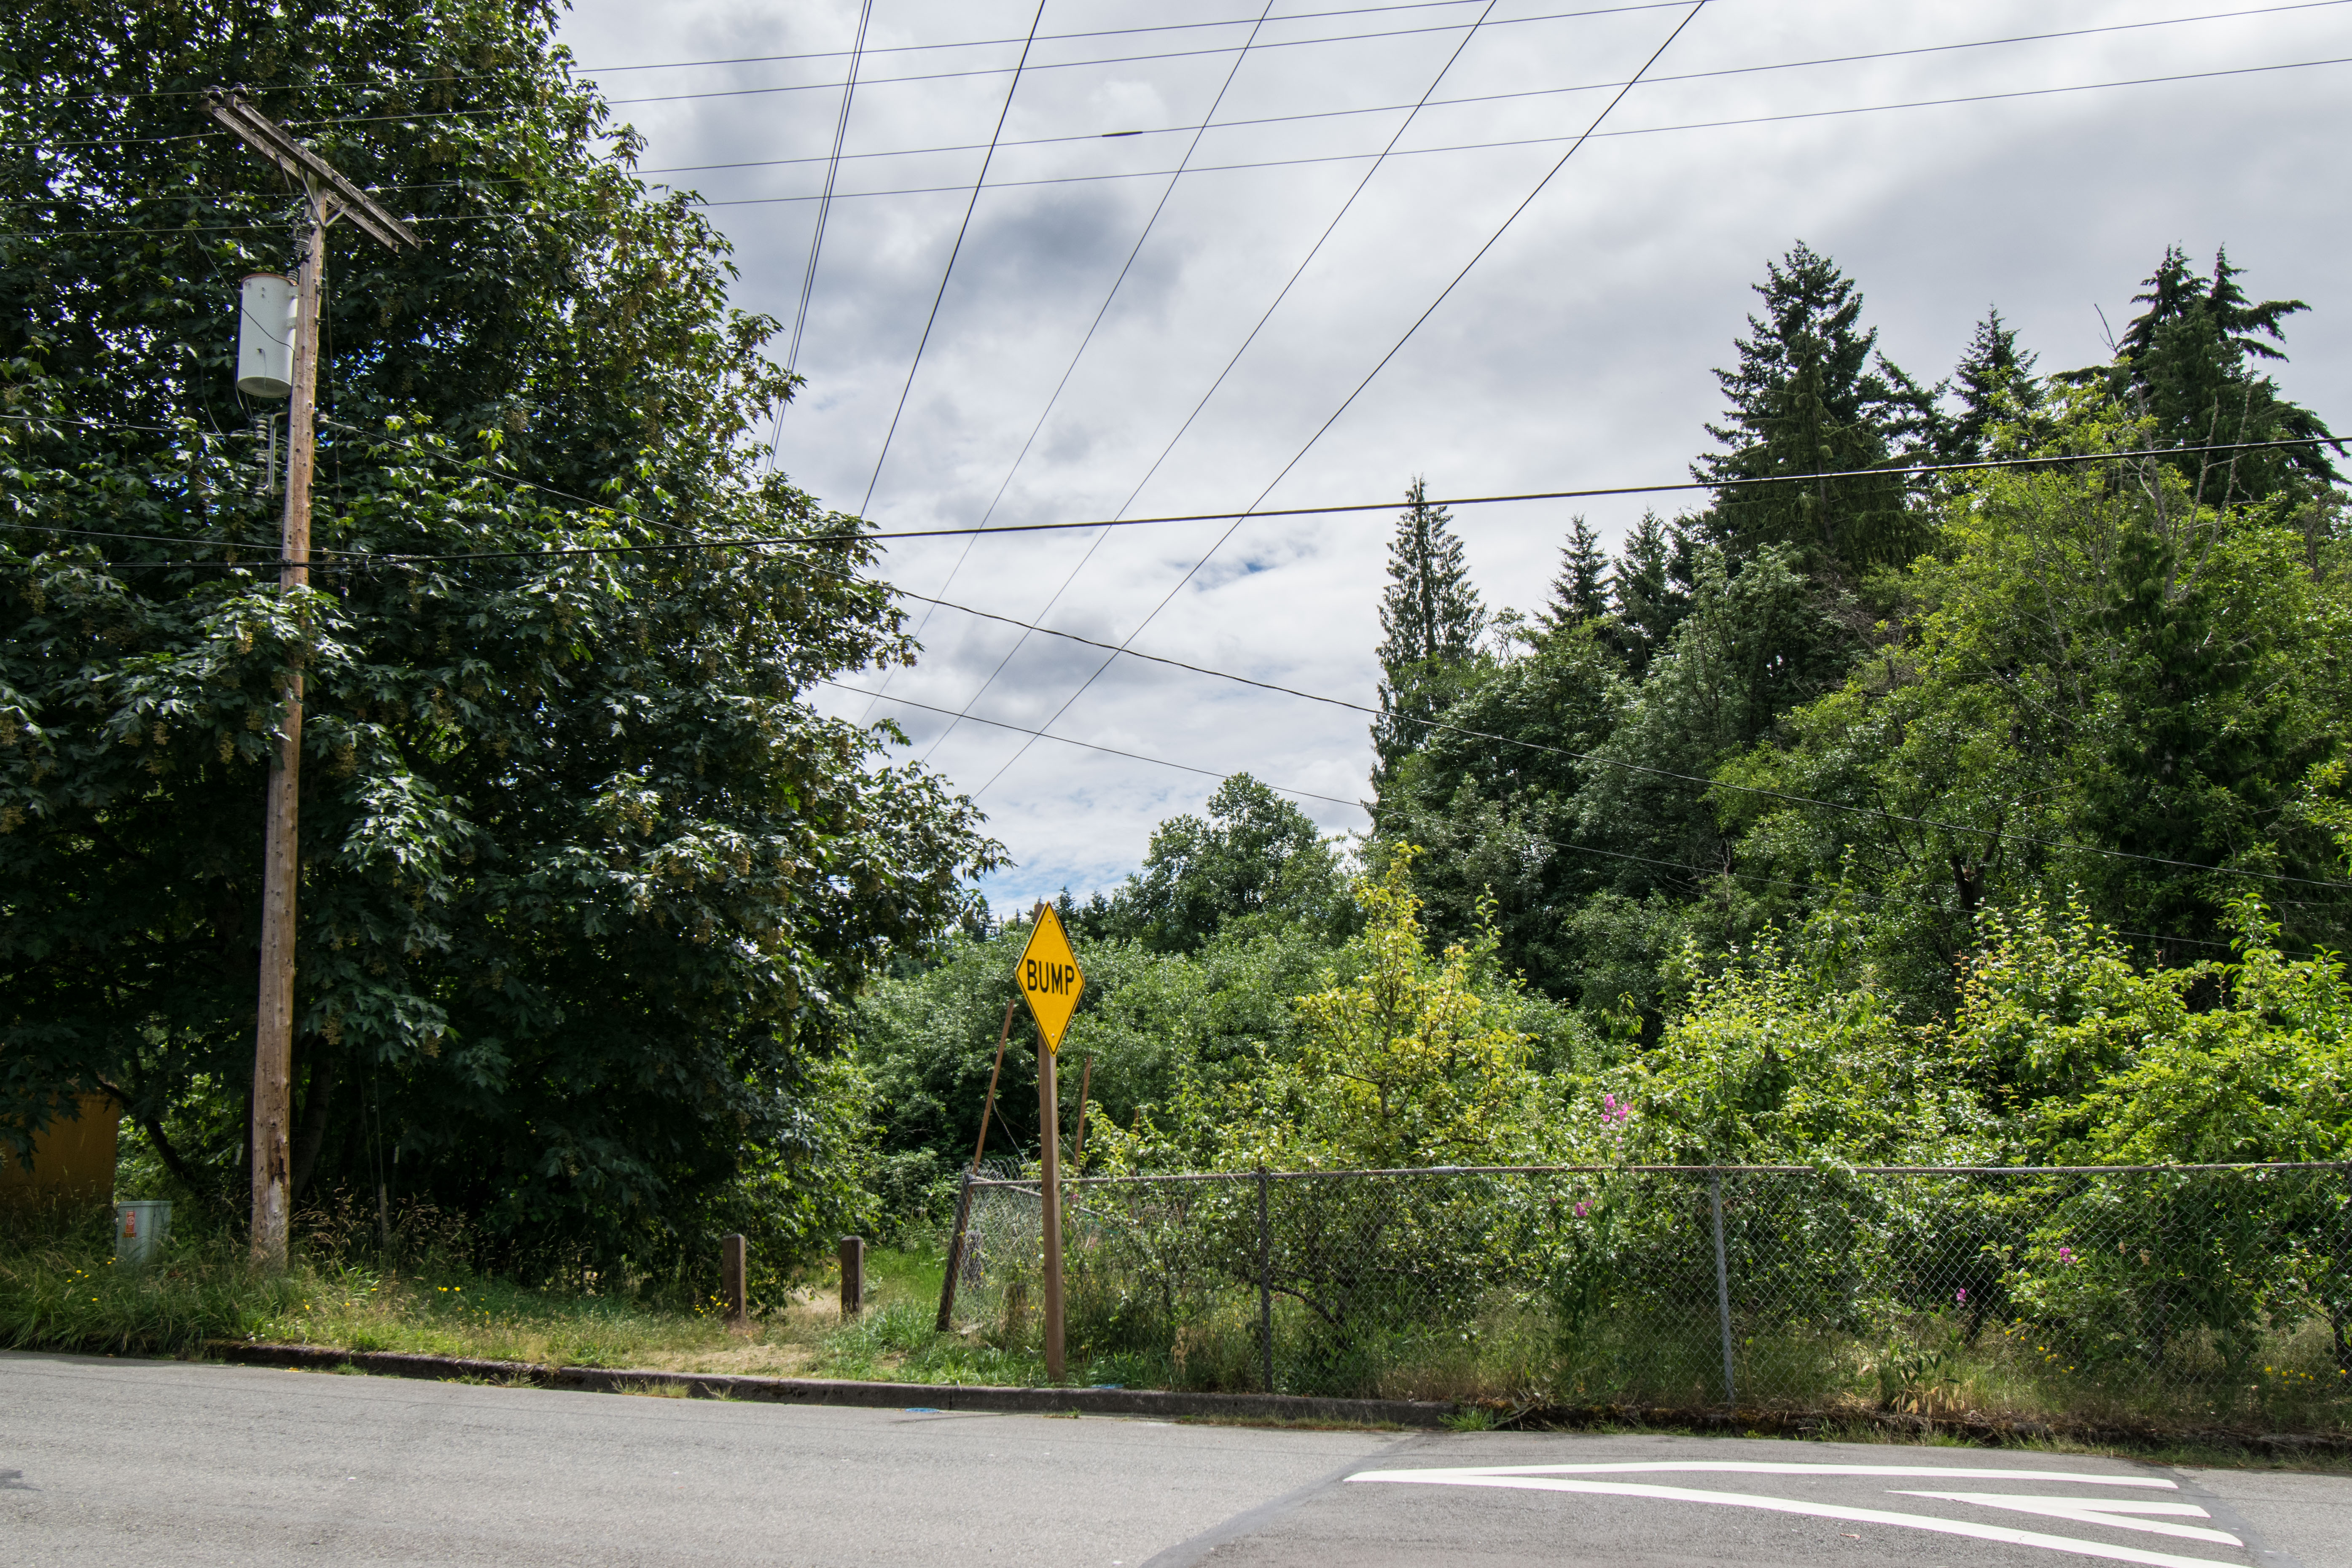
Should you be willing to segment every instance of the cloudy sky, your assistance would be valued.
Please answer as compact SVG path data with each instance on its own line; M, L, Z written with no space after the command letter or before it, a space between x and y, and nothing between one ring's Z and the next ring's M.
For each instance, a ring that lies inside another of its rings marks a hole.
M2168 242L2205 258L2225 243L2256 296L2306 298L2278 375L2289 395L2352 426L2352 226L2340 163L2352 127L2352 4L2255 6L2143 0L1714 0L1701 7L1598 0L1483 0L1340 8L1333 1L875 0L796 363L809 384L782 422L779 465L805 489L890 531L1350 503L1395 497L1416 474L1442 497L1662 482L1685 478L1765 263L1801 238L1858 279L1888 356L1926 381L1947 375L1976 321L1996 304L2050 369L2095 362ZM1290 791L1331 832L1359 830L1370 753L1362 720L1341 710L1123 658L1058 640L913 602L926 650L919 667L845 679L883 699L821 689L829 711L897 721L911 748L977 797L1017 863L987 886L998 905L1112 884L1136 865L1158 820L1201 805L1220 774L1243 769ZM1370 703L1389 513L899 542L886 570L902 589L1266 681ZM737 249L740 304L780 319L787 354L839 117L861 0L578 0L563 32L583 68L648 140L647 178L701 194ZM1643 502L1612 499L1465 508L1456 519L1488 605L1535 609L1574 510L1616 539ZM1009 724L1207 773L1030 738ZM1352 402L1346 400L1426 311L1427 319ZM1618 90L1682 26L1639 86ZM1528 199L1603 111L1596 133Z

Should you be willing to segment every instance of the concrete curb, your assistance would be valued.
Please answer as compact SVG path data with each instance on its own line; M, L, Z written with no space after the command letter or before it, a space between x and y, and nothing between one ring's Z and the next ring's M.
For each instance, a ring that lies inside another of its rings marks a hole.
M1130 1415L1173 1419L1189 1417L1435 1427L1457 1407L1449 1403L1098 1388L1043 1388L924 1384L559 1366L391 1352L364 1352L315 1346L210 1341L205 1352L212 1359L247 1365L318 1370L351 1369L375 1374L445 1381L468 1378L584 1392L625 1393L681 1389L692 1395L793 1405L1023 1414Z

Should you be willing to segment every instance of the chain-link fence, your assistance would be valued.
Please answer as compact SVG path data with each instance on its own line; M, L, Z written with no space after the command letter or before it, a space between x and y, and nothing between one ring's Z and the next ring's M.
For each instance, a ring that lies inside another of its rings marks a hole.
M1510 1398L1557 1405L1834 1410L1847 1408L2329 1431L2352 1424L2352 1164L2214 1167L1818 1170L1801 1167L1513 1168L1244 1173L1077 1180L1064 1183L1067 1341L1074 1376L1145 1385L1425 1398ZM1008 1346L1034 1342L1040 1296L1042 1195L1033 1172L971 1182L946 1319L961 1332Z

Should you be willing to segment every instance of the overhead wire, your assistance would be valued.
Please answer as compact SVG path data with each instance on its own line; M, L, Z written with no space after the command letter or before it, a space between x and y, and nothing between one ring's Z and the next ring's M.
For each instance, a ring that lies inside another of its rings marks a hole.
M1265 486L1248 510L1240 513L1122 641L1122 648L1139 636L1192 579L1298 464L1541 194L1592 133L1705 8L1710 0L1697 0L1588 126L1586 131L1547 172L1367 374ZM1049 727L1080 698L1108 668L1116 653L1097 667L1046 721ZM975 800L1017 763L1032 742L1025 742L971 795Z
M1519 828L1512 832L1512 838L1557 851L1684 872L1701 880L1729 879L1806 893L1834 892L1837 896L1861 898L1878 904L1901 903L1940 911L1943 907L1927 899L1868 890L1843 883L1801 882L1727 865L1709 867L1628 852ZM1367 811L1367 805L1256 778L1245 771L1225 772L975 716L966 716L969 721L1031 735L1069 747L1228 782L1244 775L1281 795ZM940 716L954 711L897 695L886 695L825 678L816 683L856 696L867 696ZM2144 938L2155 942L2228 949L2231 943L2168 934L2109 928L2116 935Z
M1587 752L1430 719L1408 720L1429 730L1668 781L1968 836L1982 836L1986 829L1869 806L1860 806L1761 786L1740 784L1594 752ZM1376 707L1249 677L1039 626L966 605L941 605L963 614L1017 626L1048 636L1137 659L1378 718L1386 716ZM2224 867L2003 832L2002 840L2190 870L2350 891L2352 881L2311 879L2238 868ZM901 589L894 591L909 597L921 597Z
M721 89L695 92L606 100L614 108L647 103L757 96L820 89L838 83L794 83L762 87ZM1228 47L1040 63L1027 68L1033 71L1067 69L1213 57L1233 52ZM1454 31L1466 24L1451 22L1426 26L1261 43L1259 48L1297 47L1371 41ZM1649 4L1625 7L1548 13L1504 19L1494 26L1527 25L1582 18L1626 10L1673 9L1678 0L1654 0ZM996 67L962 70L874 79L873 86L1004 75L1007 68Z
M1428 719L1410 721L1428 730L1700 787L1962 835L1981 836L1987 829L1870 806L1864 806L1759 786L1738 784ZM978 618L994 621L1130 658L1373 717L1381 716L1379 708L1115 644L899 588L893 593ZM2351 882L2221 866L2003 831L2004 841L2192 871L2337 890L2352 890ZM432 563L556 559L669 548L657 545L423 556L314 551L308 566L317 572ZM106 562L104 567L137 568L231 564L210 560L188 562ZM37 524L0 524L0 528L74 533L81 531L43 529ZM1050 735L1044 725L1030 732L1031 738L1066 739ZM275 569L272 562L256 561L253 570ZM764 542L781 544L806 542L780 538ZM159 537L158 542L183 543L187 542Z
M1438 89L1493 10L1497 0L1490 0L1434 74L1412 111L1396 127L1380 155L1373 160L1212 383L1115 512L1114 521L1134 502L1254 342L1349 212L1419 113L1420 108ZM1087 544L1038 616L1049 614L1110 533L1107 528ZM1027 641L1025 633L1013 643L963 706L968 713L992 686ZM957 728L951 722L923 753L926 762ZM1026 752L1028 742L1024 742L1012 761Z
M840 165L874 0L862 0L848 75L835 131L824 188L814 227L809 254L798 298L785 366L787 384L795 373L818 267L828 217ZM774 430L767 455L767 465L772 468L780 448L787 405L780 400L775 416Z
M2295 4L1965 41L1652 76L1652 84L1693 81L1843 64L1866 63L1930 54L2051 41L2293 11L2342 6L2352 0L2298 0ZM1606 80L1559 87L1519 89L1431 100L1426 106L1433 110L1609 89L1622 83ZM1409 110L1415 105L1398 103L1223 121L1216 128L1225 130L1359 117ZM1199 125L1178 125L1113 132L1092 132L1005 141L1000 145L1006 148L1063 144L1123 137L1178 134L1204 128ZM828 161L814 155L695 165L661 166L636 170L639 174L684 174L798 165ZM878 150L849 155L851 161L944 154L981 150L978 142ZM1520 142L1464 144L1471 148Z
M2268 74L2352 64L2348 56L2140 78L1706 121L1399 150L1391 156L1407 157L1726 129L2008 100ZM247 223L154 226L121 225L100 228L43 230L45 237L103 237L243 234L271 226L275 218L257 218ZM547 208L414 216L412 224L520 223L555 217L597 215L601 208ZM1176 170L1150 169L996 181L991 190L1024 189L1164 177ZM1210 174L1355 162L1380 158L1377 153L1349 153L1192 166L1186 173ZM835 192L835 201L969 193L969 184ZM770 197L692 199L691 211L756 205L782 205L821 200L818 195Z
M869 508L914 381L979 201L994 153L996 137L1001 135L1021 80L1017 67L998 117L989 151L971 186L971 194L916 352L859 509L861 515ZM1033 38L1048 0L1040 0L1031 31ZM1028 50L1024 47L1022 63L1026 63Z
M624 63L571 68L577 75L600 76L646 70L697 68L745 64L780 63L844 58L848 51L831 50L777 55L717 58L683 61ZM400 85L435 85L465 79L467 75L488 73L455 71L419 76L247 85L245 90L251 94L336 88L381 87L388 81ZM1141 26L1037 35L1036 42L1056 42L1084 38L1249 26L1247 16L1229 20L1165 23ZM1479 0L1414 0L1407 4L1358 6L1287 15L1280 20L1292 21L1464 6ZM53 102L203 96L208 89L115 90L103 89L70 94L26 94ZM876 47L868 54L898 54L1005 46L1023 43L1021 37ZM1622 10L1663 8L1675 0L1651 0L1646 4L1618 7Z
M1229 780L1236 774L1045 732L1007 722L973 717L971 721L1124 759L1166 767L1222 780ZM820 678L818 683L849 694L869 698L869 712L873 703L884 701L943 716L954 716L955 710L916 700L906 697ZM1271 783L1267 786L1284 794L1339 805L1360 808L1362 804Z
M1882 467L1790 474L1429 499L1426 505L1447 508L1708 490L1716 491L1860 478L1906 479L1962 473L2084 466L2101 462L2290 448L2352 449L2352 437L2332 435L1979 459L1946 463L1896 463ZM885 542L896 540L1228 521L1237 514L1225 511L999 525L993 527L894 530L703 538L515 552L476 552L387 555L375 559L430 563L530 559ZM1260 519L1346 515L1394 510L1398 501L1392 497L1381 500L1257 510L1248 515ZM0 420L79 425L102 429L205 437L207 432L183 426L151 426L29 414L5 414ZM640 521L654 521L639 513L498 471L467 469L473 476L523 486ZM0 530L78 535L89 531L42 523L0 522ZM103 534L169 543L200 542L166 535ZM245 432L213 434L217 441L251 438ZM299 563L317 571L333 565L331 559ZM449 461L467 461L443 454L429 454Z
M1723 68L1652 79L1658 81L1686 81L1837 64L1858 63L1911 56L2090 36L2335 7L2352 0L2291 0L2284 4L2195 15L1938 45L1921 46L1745 67ZM475 119L507 111L496 106L464 110L417 111L370 116L328 116L290 122L299 128L389 122L409 122L436 119ZM105 145L118 146L223 138L229 133L216 129L151 137L101 137L50 141L39 144L47 149ZM1622 84L1603 81L1566 89L1532 89L1437 100L1430 107L1446 107L1569 91L1597 90ZM1658 0L1653 4L1507 19L1509 23L1573 19L1628 11L1673 8L1685 0ZM730 168L775 166L824 161L814 156L795 159L753 160L732 163L681 166L647 170L644 173L681 173ZM1227 122L1238 126L1396 111L1406 106L1395 105ZM1174 126L1129 132L1095 132L1076 137L1041 138L1003 143L1010 146L1037 145L1057 141L1093 140L1109 136L1179 133L1192 127ZM885 157L979 150L980 143L877 152L858 157ZM939 79L969 73L945 73L932 76L872 79L862 85L886 85L890 81ZM659 102L690 95L655 96L607 103L608 107ZM1061 62L1063 67L1133 63L1134 58L1120 57L1089 61ZM1391 35L1339 35L1327 39L1292 41L1340 43ZM787 90L819 90L845 85L838 80L799 85ZM2152 81L2192 79L2161 78L2088 86L2143 85ZM1977 101L1981 99L1923 100L1935 103ZM1473 5L1478 0L1448 0L1448 4ZM131 96L185 96L178 92ZM1898 104L1873 108L1915 107L1922 105ZM353 86L359 83L330 83L318 86ZM999 68L980 74L1005 74ZM255 90L294 90L293 87ZM1425 31L1451 31L1451 26ZM908 194L874 192L861 195Z
M1087 329L980 521L982 528L989 522L1082 359L1181 179L1184 167L1199 145L1248 56L1248 40L1244 39L1175 173L1171 177ZM943 580L940 592L946 593L965 563L979 535L968 536L965 546ZM929 620L929 608L913 634L919 640ZM1270 14L1276 0L1267 0L1259 21ZM886 674L881 689L887 691L893 671Z

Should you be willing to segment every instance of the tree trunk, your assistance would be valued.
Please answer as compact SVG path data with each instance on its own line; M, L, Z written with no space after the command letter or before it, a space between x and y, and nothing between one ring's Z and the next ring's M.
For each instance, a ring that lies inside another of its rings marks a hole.
M335 1077L334 1058L320 1041L311 1052L311 1063L305 1093L297 1123L298 1129L292 1152L289 1202L299 1202L310 1182L328 1127L328 1105Z

